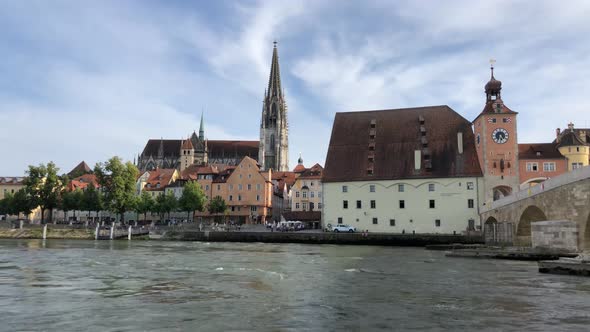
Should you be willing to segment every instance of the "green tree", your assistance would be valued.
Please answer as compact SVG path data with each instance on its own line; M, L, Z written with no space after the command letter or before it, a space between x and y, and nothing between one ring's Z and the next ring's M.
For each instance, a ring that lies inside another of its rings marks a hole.
M0 215L11 215L15 214L14 209L13 196L15 196L11 193L7 193L4 198L0 201Z
M87 188L83 194L83 210L96 213L96 217L98 217L98 213L103 209L103 201L101 192L95 188L93 184L89 184Z
M144 220L148 219L147 218L147 213L150 212L156 212L155 209L155 202L151 196L148 192L144 190L139 197L136 198L135 212L138 214L143 214L144 216Z
M193 181L188 181L184 186L182 195L179 200L179 210L187 212L187 219L190 219L190 215L196 211L203 211L206 199L204 194L200 186L197 182Z
M207 207L208 210L210 214L215 215L221 214L226 212L227 208L226 202L224 200L221 196L215 196L215 197L211 199Z
M103 191L105 207L111 211L119 214L122 222L124 221L124 213L132 209L135 202L135 190L136 180L140 172L131 162L123 163L120 158L115 156L104 163L98 163L95 167L94 172Z
M12 206L11 210L11 214L15 214L19 217L21 212L26 216L30 215L32 211L37 205L31 198L27 190L23 188L16 192L11 198L11 204Z
M39 206L41 209L41 222L44 223L45 210L50 210L50 220L53 216L53 209L57 206L59 193L62 186L62 183L57 174L59 170L52 161L45 165L41 164L38 166L29 166L24 183L27 193L35 206Z
M178 206L178 201L175 196L173 192L168 192L167 194L163 193L157 197L156 201L157 211L165 216L166 212L168 214L168 218L170 218L170 214L173 210L174 212Z

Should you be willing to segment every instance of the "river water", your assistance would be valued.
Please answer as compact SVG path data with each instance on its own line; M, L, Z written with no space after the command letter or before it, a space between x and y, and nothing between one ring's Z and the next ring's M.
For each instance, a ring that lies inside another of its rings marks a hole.
M485 331L584 331L590 329L590 278L538 274L536 263L511 261L446 258L443 252L428 251L421 248L244 243L161 242L152 241L0 240L0 331L239 331L249 330L292 331L450 330Z

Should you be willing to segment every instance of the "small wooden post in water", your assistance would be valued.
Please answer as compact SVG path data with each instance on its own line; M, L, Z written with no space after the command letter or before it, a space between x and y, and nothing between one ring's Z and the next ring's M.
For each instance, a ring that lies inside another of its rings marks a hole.
M45 224L43 228L43 237L42 235L43 240L46 240L47 234L47 224Z
M113 240L114 238L114 225L116 224L112 223L111 225L110 234L110 240Z
M132 234L132 226L130 225L128 229L128 240L131 240Z
M23 229L24 222L21 218L20 222L19 227L20 225L20 229Z
M98 240L100 228L100 224L99 222L96 226L95 235L95 240Z

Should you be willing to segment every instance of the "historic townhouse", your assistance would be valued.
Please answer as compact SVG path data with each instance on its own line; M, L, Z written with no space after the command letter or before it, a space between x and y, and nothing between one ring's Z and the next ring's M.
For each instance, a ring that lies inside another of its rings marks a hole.
M336 113L322 181L323 189L322 225L347 224L373 232L414 233L459 233L466 230L475 230L479 224L478 207L482 174L475 146L475 140L471 123L447 106L434 106L415 108L342 113Z

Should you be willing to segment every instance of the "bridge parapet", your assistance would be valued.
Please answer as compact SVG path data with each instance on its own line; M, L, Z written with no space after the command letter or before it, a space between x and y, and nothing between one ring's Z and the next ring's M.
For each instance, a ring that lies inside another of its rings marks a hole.
M553 189L572 183L590 178L590 166L586 166L549 179L535 186L516 192L511 195L492 202L486 206L483 207L481 213L483 213L506 206L518 201L540 194L549 190Z

